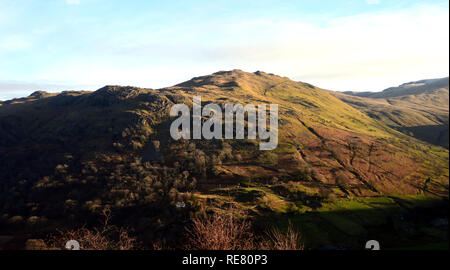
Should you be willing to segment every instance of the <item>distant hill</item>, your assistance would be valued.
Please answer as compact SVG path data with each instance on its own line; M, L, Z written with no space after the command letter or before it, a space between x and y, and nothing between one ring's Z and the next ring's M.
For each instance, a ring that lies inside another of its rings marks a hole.
M330 92L306 83L292 81L288 78L262 72L249 73L239 70L231 70L198 77L171 87L159 89L146 89L128 86L106 86L94 92L76 91L53 93L36 92L28 97L3 102L0 108L0 211L0 228L29 228L41 232L55 227L94 224L101 209L111 209L116 217L115 222L130 226L147 241L168 236L173 241L179 240L189 215L207 206L214 209L232 206L255 219L281 218L284 214L306 219L305 235L315 241L312 247L343 240L352 245L360 245L358 238L372 231L372 219L384 224L388 220L380 206L396 209L401 205L410 205L412 196L448 197L448 150L425 143L392 128L393 124L369 113L368 106L392 108L392 115L404 113L404 104L399 107L380 99L368 99ZM276 150L260 152L258 140L172 140L169 134L170 123L169 110L173 104L184 103L191 106L193 95L201 96L203 103L232 104L279 104L279 143ZM438 124L438 114L415 114ZM372 212L371 221L366 223L363 209ZM187 206L181 209L175 206L182 200Z
M342 92L345 94L356 96L364 97L379 98L390 98L403 96L424 94L431 93L437 91L441 89L449 89L449 79L447 76L446 78L434 79L422 80L413 82L405 83L397 87L391 87L384 90L380 92L358 92L350 91Z
M365 112L372 117L380 120L392 127L402 132L433 144L440 145L448 148L449 130L449 82L448 78L424 80L402 84L400 87L392 87L378 93L366 92L359 93L355 92L333 93L340 99L358 109Z

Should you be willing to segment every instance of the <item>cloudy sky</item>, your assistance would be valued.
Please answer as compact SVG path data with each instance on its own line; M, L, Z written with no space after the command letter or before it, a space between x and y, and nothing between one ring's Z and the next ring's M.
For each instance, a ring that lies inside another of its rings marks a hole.
M154 88L169 86L200 75L237 68L252 72L258 70L274 73L334 90L377 91L409 81L449 76L449 1L385 0L322 0L318 1L232 0L157 1L141 0L0 0L0 100L24 96L36 90L57 91L71 89L83 89L94 90L108 84L131 85Z

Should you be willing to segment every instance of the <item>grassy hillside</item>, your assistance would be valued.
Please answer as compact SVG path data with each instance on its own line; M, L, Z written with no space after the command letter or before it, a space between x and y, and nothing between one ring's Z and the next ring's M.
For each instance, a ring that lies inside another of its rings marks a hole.
M284 226L282 220L293 219L308 239L310 248L318 248L328 245L360 246L358 240L382 232L385 224L393 233L403 228L403 221L393 209L402 204L405 215L429 202L442 203L448 196L448 150L425 143L397 131L384 122L346 103L328 91L310 85L263 72L250 73L235 70L218 72L163 89L143 89L132 87L107 86L94 92L75 91L52 94L37 92L28 97L4 102L0 108L0 159L4 161L0 165L0 234L25 233L45 234L58 228L78 226L83 224L94 225L103 208L114 212L114 223L131 227L148 244L157 239L164 239L169 243L180 241L190 216L226 209L231 203L241 215L249 217L259 226L270 224ZM168 129L172 120L169 116L170 107L176 103L192 104L193 95L200 95L204 104L211 102L222 104L272 103L279 104L279 143L276 150L260 152L257 140L171 140ZM430 219L441 217L440 213L407 222L426 229ZM442 241L442 236L436 238L420 232L418 244ZM346 235L345 230L354 228L352 241L342 242ZM371 217L379 228L374 228L362 221ZM177 208L177 202L185 202L187 207ZM401 225L392 227L392 219ZM412 202L404 204L402 197Z
M341 93L332 93L343 101L365 113L375 119L380 120L389 126L408 135L430 143L448 148L449 130L449 94L448 77L443 79L427 80L404 84L398 87L393 87L378 93L372 93L368 92L360 93L353 93L349 92Z
M431 93L437 90L443 90L448 89L449 85L449 78L447 77L445 78L424 80L416 81L403 84L397 87L391 87L384 90L380 92L353 92L351 91L347 92L343 92L346 94L363 97L380 98L390 98L406 96L415 96L417 95ZM445 107L445 96L443 100L435 100L434 105L438 104Z

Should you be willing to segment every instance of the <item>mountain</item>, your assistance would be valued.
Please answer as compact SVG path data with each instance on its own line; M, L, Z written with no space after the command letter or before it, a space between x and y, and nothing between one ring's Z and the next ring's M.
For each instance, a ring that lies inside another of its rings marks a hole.
M252 73L233 69L195 78L174 86L160 89L146 89L128 86L106 86L94 92L82 91L67 91L60 93L37 92L25 98L4 101L0 109L0 199L0 232L53 232L56 228L95 224L102 209L109 209L115 214L115 223L131 227L147 243L163 238L170 242L181 241L187 217L203 209L217 210L231 205L263 226L293 219L295 224L301 227L309 246L316 248L329 244L359 245L362 237L375 230L367 219L389 230L393 246L405 243L397 239L405 234L390 222L411 222L405 216L416 207L433 207L438 211L434 204L448 197L448 150L425 143L396 130L391 125L359 108L338 94L301 82L259 71ZM258 140L173 140L168 130L173 119L169 117L170 108L177 103L192 105L192 96L202 96L202 104L279 104L279 142L276 150L260 151ZM187 207L176 207L181 200Z
M380 98L391 98L396 97L416 95L425 94L430 94L440 90L444 90L449 88L449 79L447 76L446 78L434 79L430 79L411 82L403 84L397 87L391 87L384 90L380 92L356 92L350 91L342 92L345 94L363 97ZM444 105L445 100L440 102ZM448 107L448 101L447 104Z
M389 126L411 136L430 143L448 148L449 130L449 82L447 77L440 79L424 80L403 84L398 87L392 87L378 93L365 92L359 93L351 92L337 93L333 93L334 95L355 108L365 112L373 118L381 120Z

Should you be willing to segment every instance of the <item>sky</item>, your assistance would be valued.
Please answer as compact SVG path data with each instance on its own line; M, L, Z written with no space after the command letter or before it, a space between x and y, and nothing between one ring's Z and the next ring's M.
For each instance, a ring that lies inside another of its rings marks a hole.
M323 88L340 91L377 91L411 81L449 76L449 1L387 0L322 0L318 1L232 0L183 0L152 1L148 0L0 0L0 100L26 96L37 90L56 92L64 90L95 90L105 85L129 85L152 88L171 86L197 76L209 74L222 70L240 69L250 72L259 70L310 83Z

